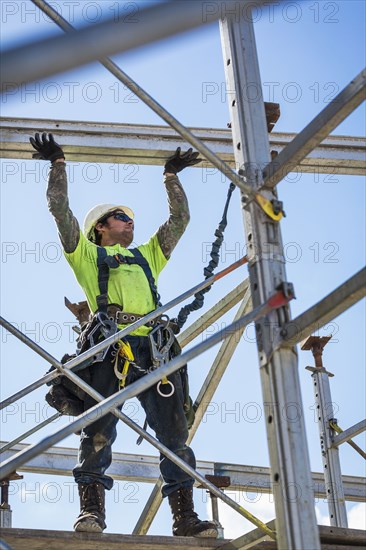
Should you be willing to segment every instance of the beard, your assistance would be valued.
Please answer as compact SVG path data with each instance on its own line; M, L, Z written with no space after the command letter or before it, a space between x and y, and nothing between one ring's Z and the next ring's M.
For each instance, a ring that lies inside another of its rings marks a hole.
M113 242L117 244L117 243L126 248L132 244L134 236L134 230L130 226L124 228L120 230L116 230L116 229L111 231L110 236L112 238Z
M101 235L100 244L102 246L112 246L115 244L119 244L125 248L129 247L133 241L134 235L134 229L130 226L128 226L118 230L116 228L112 228L108 221L104 225L110 229L110 231Z

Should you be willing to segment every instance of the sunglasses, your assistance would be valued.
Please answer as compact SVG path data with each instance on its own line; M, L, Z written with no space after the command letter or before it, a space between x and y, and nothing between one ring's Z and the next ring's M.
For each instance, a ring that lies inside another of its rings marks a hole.
M125 222L134 221L128 215L123 212L120 212L113 214L114 219L116 219Z
M134 221L128 215L123 212L109 212L101 218L99 220L97 223L101 223L104 224L107 220L108 218L112 217L115 219L125 222Z

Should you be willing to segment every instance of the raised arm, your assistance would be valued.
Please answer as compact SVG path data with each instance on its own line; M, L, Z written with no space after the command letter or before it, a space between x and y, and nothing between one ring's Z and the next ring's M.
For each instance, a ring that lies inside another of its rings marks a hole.
M193 153L191 148L183 155L178 147L175 153L166 163L164 169L165 181L164 181L167 193L169 209L169 219L158 229L158 240L165 257L169 258L172 252L185 230L189 222L190 216L187 198L183 188L176 174L188 166L193 166L201 161L197 159L198 153Z
M70 253L74 251L78 244L80 236L80 231L79 224L72 212L69 206L67 187L66 163L62 161L56 161L52 164L49 176L47 192L48 207L55 220L58 230L61 242L65 252Z
M173 174L169 175L166 175L164 183L166 188L169 208L169 217L167 221L158 228L158 237L159 243L165 257L168 259L184 232L189 222L190 216L187 198L183 188L177 176Z
M42 133L41 139L37 132L34 138L30 138L30 142L37 152L33 154L33 158L45 160L50 160L52 164L49 176L47 192L48 207L54 218L57 226L61 242L66 252L71 253L76 249L80 236L80 230L79 225L69 206L66 169L65 162L65 157L61 148L54 140L52 133L47 137L46 133Z

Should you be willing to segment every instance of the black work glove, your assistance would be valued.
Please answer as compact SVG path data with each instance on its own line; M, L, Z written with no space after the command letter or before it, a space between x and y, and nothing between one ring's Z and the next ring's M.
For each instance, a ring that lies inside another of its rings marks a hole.
M32 154L32 158L37 159L48 160L53 162L57 159L65 159L65 155L61 148L54 140L53 135L49 132L47 140L47 134L43 133L40 140L39 133L35 133L35 138L29 138L30 143L37 152Z
M193 149L191 148L185 153L181 154L181 149L179 146L173 156L168 159L164 167L164 173L171 173L176 174L185 168L196 164L202 161L197 158L199 154L197 151L193 153Z

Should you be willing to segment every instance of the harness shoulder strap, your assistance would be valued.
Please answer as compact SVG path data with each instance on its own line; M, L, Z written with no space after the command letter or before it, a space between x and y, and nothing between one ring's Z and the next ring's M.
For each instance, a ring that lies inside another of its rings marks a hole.
M109 267L105 261L107 257L107 253L104 247L98 246L97 249L97 256L98 278L98 283L100 295L96 297L97 307L98 305L98 311L102 312L107 313L108 299L108 289L109 271Z
M161 306L160 297L156 284L149 264L145 257L142 255L141 251L136 248L128 250L132 253L136 260L136 262L143 270L148 281L154 301L156 307Z

